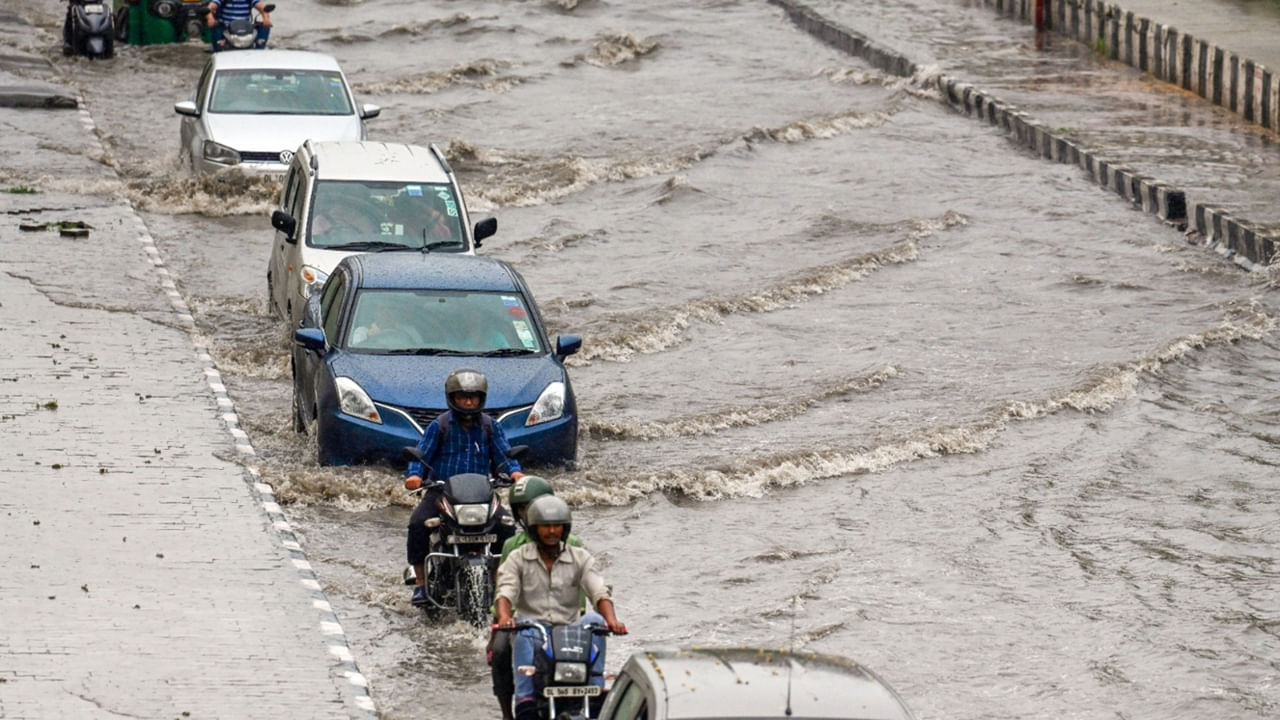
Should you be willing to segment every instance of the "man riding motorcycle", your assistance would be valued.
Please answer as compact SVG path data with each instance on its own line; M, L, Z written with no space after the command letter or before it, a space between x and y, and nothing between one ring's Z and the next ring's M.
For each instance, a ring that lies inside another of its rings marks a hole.
M258 48L265 47L270 33L271 23L268 8L263 0L211 0L206 17L206 24L211 29L212 48L215 53L226 48L222 25L237 20L251 20L255 8L261 15L261 24L254 46Z
M554 495L544 495L535 499L527 508L525 522L534 541L515 549L499 567L496 605L499 628L516 628L516 617L558 625L604 624L614 634L627 634L626 626L617 619L609 592L593 555L583 548L569 545L567 541L572 525L572 515L567 503ZM515 720L537 720L537 711L533 677L515 672ZM536 630L526 629L518 632L513 642L513 669L533 664L534 653L542 637ZM602 688L605 653L602 644L591 670L591 683ZM585 595L596 611L580 615L580 593Z
M422 486L424 473L428 470L438 479L464 473L490 474L504 471L517 482L523 476L519 462L507 456L510 446L501 425L482 412L488 388L487 378L477 370L456 369L446 378L445 391L448 410L435 418L425 429L417 447L427 466L415 460L408 463L404 488L414 491ZM425 493L410 518L407 539L407 558L416 574L412 603L419 606L428 605L425 586L425 559L430 550L430 534L425 524L430 519L439 517L440 491L434 489ZM500 522L498 542L503 542L515 532L509 525Z
M493 632L491 635L488 656L493 684L493 692L500 705L503 720L513 720L512 703L515 688L512 670L511 637L508 632ZM529 504L538 497L554 494L554 490L548 481L539 476L525 475L514 484L508 494L508 505L522 529L503 544L500 564L516 549L532 541L525 522L526 511ZM581 547L581 541L575 536L569 535L567 541L571 545Z

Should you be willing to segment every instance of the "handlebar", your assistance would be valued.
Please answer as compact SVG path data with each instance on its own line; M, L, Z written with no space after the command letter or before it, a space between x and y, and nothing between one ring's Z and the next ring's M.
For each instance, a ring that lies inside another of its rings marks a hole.
M524 619L517 619L515 625L511 627L503 627L496 623L491 625L491 631L496 632L513 632L528 629L537 629L546 634L553 625L549 623ZM596 635L612 635L616 634L605 624L597 623L589 623L582 626L585 629Z

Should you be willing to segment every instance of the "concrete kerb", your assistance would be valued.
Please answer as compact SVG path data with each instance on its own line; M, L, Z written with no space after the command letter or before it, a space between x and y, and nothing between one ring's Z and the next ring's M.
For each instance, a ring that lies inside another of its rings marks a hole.
M262 482L257 467L244 462L246 487L268 517L281 545L288 553L302 586L310 592L312 607L318 614L318 628L335 662L330 671L342 680L340 684L348 701L346 705L352 718L371 719L380 717L370 695L367 680L359 671L340 622L333 610L298 539L275 497L274 490L269 484ZM194 319L151 235L133 205L126 201L129 215L137 225L136 236L153 267L176 315L191 338L197 358L203 363L205 377L218 407L224 413L221 417L238 453L247 459L257 455L247 435L241 428L235 408L212 357L198 339ZM80 123L100 155L105 155L93 120L82 97L76 97Z
M963 115L985 121L1006 131L1012 141L1051 161L1077 165L1099 184L1183 231L1191 227L1203 240L1204 244L1249 270L1263 269L1277 259L1280 236L1259 230L1254 224L1234 217L1209 203L1190 201L1183 190L1154 178L1140 175L1131 169L1118 166L989 93L943 73L936 78L941 100ZM785 11L794 24L828 45L862 58L879 69L904 77L913 77L919 66L906 57L875 45L872 41L793 0L767 0ZM1070 5L1072 26L1084 29L1087 37L1098 37L1107 30L1112 11L1101 0L1064 0L1054 5L1063 14ZM1007 14L1034 19L1033 0L982 0ZM1144 50L1126 52L1127 56L1146 57ZM1125 27L1141 25L1135 17ZM1110 45L1118 57L1117 44ZM1111 23L1118 29L1123 23Z

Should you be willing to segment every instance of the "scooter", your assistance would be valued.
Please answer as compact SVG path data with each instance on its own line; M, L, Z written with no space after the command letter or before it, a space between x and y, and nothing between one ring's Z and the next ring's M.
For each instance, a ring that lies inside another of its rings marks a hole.
M224 22L219 17L218 22L221 28L222 42L214 47L214 51L218 52L227 50L248 49L266 49L271 27L263 25L261 14L255 6L253 17L249 19L242 19ZM273 12L276 6L272 4L267 4L263 6L267 13Z
M592 683L592 667L600 652L604 651L605 637L612 633L605 624L556 625L519 618L514 628L501 628L496 625L491 626L494 631L519 631L534 628L540 637L540 651L534 652L534 665L516 668L516 672L533 677L538 716L543 720L588 720L597 716L607 694L608 690Z
M114 56L115 29L111 10L104 2L94 2L90 0L69 0L63 31L63 51L65 55L83 55L92 59L108 59Z
M413 493L438 491L440 515L427 521L431 537L431 549L424 563L428 615L451 609L476 628L489 627L495 588L495 575L500 554L499 531L502 526L512 527L514 521L510 513L504 512L495 490L511 485L510 477L468 473L427 484ZM417 447L407 447L404 451L406 459L426 463ZM417 584L414 570L411 565L404 570L405 585ZM514 458L526 450L528 446L515 446L507 453Z

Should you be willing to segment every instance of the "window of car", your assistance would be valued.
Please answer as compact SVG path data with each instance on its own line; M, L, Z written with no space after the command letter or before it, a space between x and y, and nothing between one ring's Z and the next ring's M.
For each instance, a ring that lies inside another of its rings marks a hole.
M345 274L339 273L330 278L324 287L321 303L321 319L326 338L329 343L336 343L338 339L341 303L347 284Z
M353 109L343 76L339 72L329 70L256 69L228 69L216 73L213 79L208 111L212 113L306 115L337 116L353 114Z
M639 684L632 682L627 682L621 690L621 694L609 720L651 720L652 716L649 711L644 690ZM620 688L615 687L612 693Z
M207 91L212 74L211 69L211 64L206 64L198 81L195 99L198 111L203 111L206 100Z
M363 290L353 308L347 345L353 352L376 352L399 351L427 354L470 356L516 356L542 353L543 345L523 297L512 293L418 290ZM375 343L373 327L380 324L379 331L395 326L395 334Z
M462 252L466 250L466 237L462 223L459 203L451 184L357 181L321 180L315 182L307 242L313 248L343 249L352 243L385 242L416 248L429 247L434 250Z
M297 159L291 165L285 180L281 203L281 207L295 219L299 218L301 191L304 174L300 168Z

